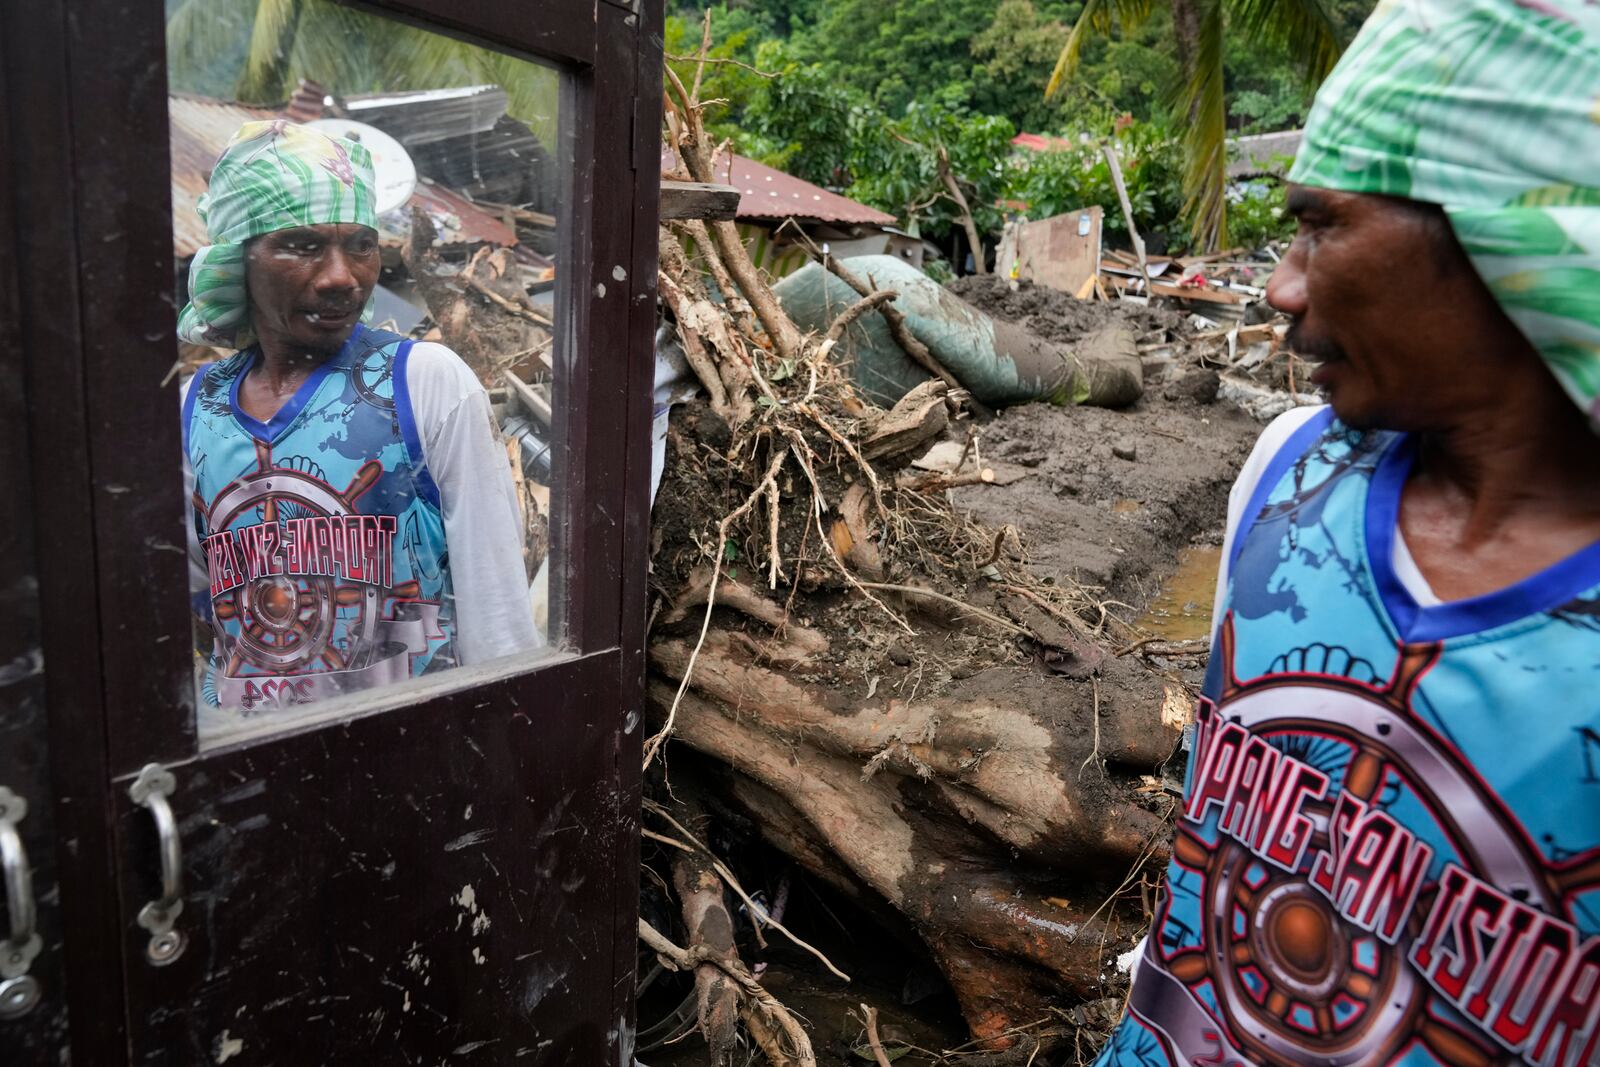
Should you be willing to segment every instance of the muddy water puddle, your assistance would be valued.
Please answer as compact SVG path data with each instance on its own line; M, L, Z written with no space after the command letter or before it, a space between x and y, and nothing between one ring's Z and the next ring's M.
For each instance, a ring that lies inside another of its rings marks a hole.
M1151 634L1168 641L1181 641L1205 638L1211 634L1211 618L1221 553L1221 546L1190 546L1179 550L1176 570L1162 583L1160 591L1136 624Z

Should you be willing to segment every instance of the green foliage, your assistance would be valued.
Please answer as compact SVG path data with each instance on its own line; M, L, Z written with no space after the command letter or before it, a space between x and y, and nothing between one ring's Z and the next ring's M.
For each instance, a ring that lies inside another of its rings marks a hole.
M777 41L764 42L755 56L761 69L779 72L779 77L763 80L749 98L743 122L748 135L742 142L745 153L794 175L830 188L850 184L849 171L857 144L868 144L885 139L884 118L861 94L838 85L819 64L800 62L787 45Z
M1279 180L1264 180L1252 183L1243 190L1243 195L1229 204L1230 239L1232 244L1248 248L1259 248L1271 241L1287 241L1293 237L1296 224L1285 208L1286 186Z
M974 113L948 100L910 104L901 120L883 123L882 132L869 137L870 127L862 128L853 146L848 170L853 180L848 190L851 197L896 214L915 232L944 233L955 226L959 210L940 179L940 152L946 154L950 171L961 186L980 232L998 232L1004 221L999 203L1010 195L1014 170L1011 141L1018 131L1004 117Z
M872 102L891 115L900 115L912 102L931 100L936 94L943 99L972 104L976 92L977 66L970 47L974 36L993 21L1000 0L832 0L822 5L815 24L797 34L795 42L805 54L826 66L842 82L864 91Z
M953 267L946 260L939 258L926 258L924 262L922 268L924 274L937 283L942 285L947 284L955 278Z
M1178 67L1163 50L1160 15L1131 33L1087 42L1078 74L1071 84L1047 100L1039 95L1038 87L1047 81L1070 34L1068 19L1076 13L1077 4L1052 4L1039 0L1001 0L990 25L972 38L971 52L980 63L981 78L971 100L975 109L1007 115L1020 129L1036 132L1054 132L1069 129L1106 129L1123 113L1145 121L1161 116L1163 93L1176 77Z
M1012 198L1026 204L1029 218L1044 218L1089 205L1105 206L1104 230L1112 243L1127 243L1127 231L1108 163L1098 140L1090 140L1069 148L1032 155L1019 163L1012 186ZM1185 236L1178 224L1182 205L1182 147L1180 139L1166 128L1150 124L1133 124L1118 132L1114 140L1136 226L1147 241L1157 237L1169 248L1182 243Z
M1270 52L1273 68L1258 73L1258 86L1250 86L1245 100L1249 118L1259 122L1285 121L1299 113L1294 84L1283 75L1297 71L1303 86L1301 98L1331 71L1347 39L1346 29L1372 6L1367 0L1171 0L1174 51L1182 70L1172 85L1175 114L1185 121L1184 213L1191 221L1192 234L1201 247L1214 248L1228 240L1226 177L1229 118L1228 90L1240 54L1249 63ZM1045 92L1046 99L1075 80L1082 65L1084 47L1092 37L1109 35L1117 25L1125 29L1143 26L1154 12L1154 0L1087 0L1063 46ZM1240 53L1241 42L1250 48Z
M1285 64L1275 51L1254 46L1240 35L1229 37L1225 45L1226 89L1231 128L1241 133L1255 133L1291 129L1302 125L1313 96L1300 71Z

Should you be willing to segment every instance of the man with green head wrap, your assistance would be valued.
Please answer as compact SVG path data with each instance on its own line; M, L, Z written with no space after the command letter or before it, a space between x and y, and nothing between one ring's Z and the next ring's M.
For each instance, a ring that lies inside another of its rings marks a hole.
M1100 1057L1103 1065L1600 1064L1600 427L1600 5L1591 0L1384 0L1316 98L1288 197L1300 230L1269 285L1268 300L1293 320L1288 343L1310 361L1330 403L1285 414L1265 432L1231 495L1211 661L1189 743L1188 775L1164 890L1135 963L1127 1014Z
M373 165L363 146L282 121L246 123L218 159L199 207L213 243L195 255L179 331L184 340L239 350L195 376L184 391L183 421L201 591L196 600L211 632L202 687L207 715L228 721L537 648L514 485L483 386L452 351L363 326L381 268L372 197Z

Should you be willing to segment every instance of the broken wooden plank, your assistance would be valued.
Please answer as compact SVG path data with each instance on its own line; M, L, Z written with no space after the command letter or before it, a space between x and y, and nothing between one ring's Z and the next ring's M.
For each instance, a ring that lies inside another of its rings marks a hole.
M518 223L542 229L557 229L558 221L554 215L536 211L517 205L500 203L486 200L474 200L475 205L489 211L500 214L506 223L514 229L514 224Z
M731 185L663 180L661 185L659 218L663 220L697 219L719 221L734 220L742 193Z
M1098 205L1019 225L1015 230L1016 277L1070 293L1078 292L1087 280L1097 275L1102 256L1102 233L1103 211Z
M1153 295L1188 300L1230 305L1236 305L1250 303L1252 299L1244 294L1198 286L1183 286L1152 282L1151 291Z
M500 372L513 393L532 417L548 429L553 423L553 413L549 402L531 386L524 382L512 371L505 369Z
M948 389L944 382L935 379L917 386L905 395L890 411L881 413L870 419L861 443L861 454L869 460L899 455L917 448L942 433L948 424L946 401Z
M1248 254L1249 250L1242 247L1234 248L1207 254L1182 257L1175 261L1185 270L1197 265L1217 263L1222 261L1231 260Z

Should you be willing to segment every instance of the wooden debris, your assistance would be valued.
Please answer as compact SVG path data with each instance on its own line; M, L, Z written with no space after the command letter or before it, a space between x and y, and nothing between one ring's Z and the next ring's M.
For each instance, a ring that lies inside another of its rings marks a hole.
M660 202L660 217L661 221L691 219L728 221L735 218L741 194L737 188L723 184L666 180L661 183Z
M869 417L860 447L863 457L870 461L900 456L919 448L940 435L948 424L947 398L950 392L943 381L931 380L912 389L890 411Z
M1078 292L1097 275L1102 254L1103 209L1097 205L1068 212L1050 218L1012 225L1002 239L1000 268L1012 277L1031 281L1067 292Z
M498 386L501 369L508 365L507 352L520 357L538 353L552 336L551 319L531 302L522 284L520 271L510 248L481 247L464 268L458 269L441 258L435 246L438 233L426 212L413 206L411 237L401 255L441 334L441 340L460 356L487 387Z
M502 376L513 393L532 417L546 429L553 425L553 412L549 401L531 386L526 383L513 371L507 369L502 371Z

